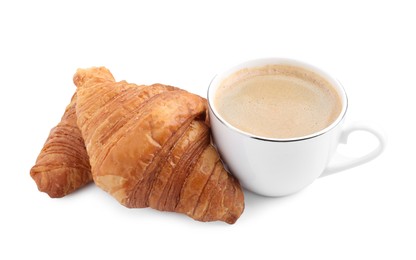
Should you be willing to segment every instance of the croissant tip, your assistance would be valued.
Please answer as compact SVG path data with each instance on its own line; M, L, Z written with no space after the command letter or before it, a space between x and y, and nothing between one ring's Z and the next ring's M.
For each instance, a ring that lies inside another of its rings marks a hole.
M78 68L76 72L73 77L73 81L76 86L79 87L83 86L85 82L86 82L90 79L95 78L100 78L112 81L116 81L115 80L111 72L106 67L102 66L98 67L82 68Z
M235 222L239 219L237 218L239 217L230 215L225 218L221 220L228 224L232 225L236 223Z
M239 218L242 214L244 210L244 204L243 207L237 210L236 212L228 214L226 218L225 217L224 221L229 224L234 224Z
M50 185L49 180L41 175L40 172L37 172L33 170L31 170L30 174L32 178L35 182L39 191L45 193L51 198L61 198L65 196L65 194L55 189L51 189Z

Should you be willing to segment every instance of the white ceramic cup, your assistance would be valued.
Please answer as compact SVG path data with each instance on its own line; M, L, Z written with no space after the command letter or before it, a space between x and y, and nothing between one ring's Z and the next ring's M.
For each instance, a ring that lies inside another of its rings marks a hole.
M347 126L343 125L348 105L348 101L345 91L339 82L323 71L311 65L296 60L276 58L267 58L248 61L238 65L214 77L208 88L208 101L213 140L226 166L232 174L236 176L244 188L261 195L268 196L285 196L299 191L310 184L319 177L344 170L368 162L381 154L385 147L386 143L385 139L381 133L373 127L362 123L357 123ZM320 131L304 137L285 139L267 138L253 135L242 131L234 127L221 117L216 108L214 100L216 92L223 79L240 69L263 66L269 64L287 64L305 68L319 74L331 83L339 94L342 100L342 110L338 117L331 125ZM349 135L355 131L366 131L374 135L379 141L378 146L367 154L361 157L328 163L336 152L338 143L346 143Z

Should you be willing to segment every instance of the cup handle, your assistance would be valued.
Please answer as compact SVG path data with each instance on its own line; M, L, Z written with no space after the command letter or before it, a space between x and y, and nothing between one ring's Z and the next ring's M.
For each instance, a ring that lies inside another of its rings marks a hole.
M322 177L351 168L355 167L368 162L379 156L385 148L387 142L385 137L380 131L373 127L365 123L356 122L343 129L340 135L339 142L340 143L346 144L349 136L352 132L357 131L365 131L370 133L374 135L379 141L379 145L372 151L361 157L355 158L350 158L343 156L338 153L340 160L336 162L330 164L321 175L320 177Z

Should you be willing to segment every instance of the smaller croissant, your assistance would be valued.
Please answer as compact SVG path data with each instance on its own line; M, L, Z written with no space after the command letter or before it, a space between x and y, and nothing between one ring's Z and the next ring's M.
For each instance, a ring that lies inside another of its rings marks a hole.
M122 204L130 208L150 207L159 210L183 213L199 221L209 221L220 220L233 224L242 213L244 208L244 196L238 180L225 170L218 153L210 143L210 129L207 123L207 104L205 99L175 87L159 84L148 86L131 84L124 81L116 82L108 69L101 68L79 69L74 76L74 82L77 87L77 101L76 105L77 123L82 134L90 161L93 179L97 186L108 192Z
M36 163L30 170L30 174L36 183L39 190L46 193L53 198L57 198L62 197L70 193L92 181L91 169L87 153L84 142L82 138L81 133L77 125L77 120L75 108L76 104L76 92L72 98L70 103L67 107L61 120L56 127L52 128L43 148L37 158Z

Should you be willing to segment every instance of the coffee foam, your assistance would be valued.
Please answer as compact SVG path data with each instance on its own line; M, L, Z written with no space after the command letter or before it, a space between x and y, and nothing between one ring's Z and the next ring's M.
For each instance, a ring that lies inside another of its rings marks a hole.
M237 71L222 81L215 95L215 106L223 119L235 127L243 131L260 137L284 139L301 137L315 133L325 128L335 121L342 109L341 100L336 90L326 79L314 72L299 67L288 65L268 65L263 67L247 68Z

